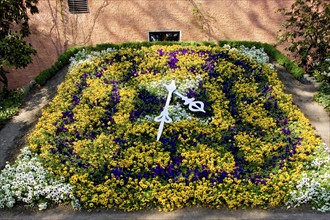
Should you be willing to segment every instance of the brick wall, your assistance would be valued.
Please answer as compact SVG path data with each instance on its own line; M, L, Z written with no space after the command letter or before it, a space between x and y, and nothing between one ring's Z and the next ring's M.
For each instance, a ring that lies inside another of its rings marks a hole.
M32 35L28 38L32 45L37 49L38 53L33 59L33 63L23 70L14 70L8 75L10 88L20 87L32 80L43 70L53 64L56 59L66 48L76 45L92 45L111 42L116 43L131 41L148 41L148 31L157 30L181 30L181 41L216 41L224 39L260 41L274 44L276 33L283 19L280 14L275 12L278 8L290 6L295 0L89 0L89 13L79 14L72 14L68 11L67 0L62 1L58 0L40 0L38 6L40 13L32 16L30 20ZM193 12L197 10L203 15L201 19L197 19Z

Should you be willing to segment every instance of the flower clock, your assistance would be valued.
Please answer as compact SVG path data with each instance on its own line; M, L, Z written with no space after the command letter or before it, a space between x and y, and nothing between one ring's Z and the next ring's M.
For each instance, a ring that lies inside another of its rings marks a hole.
M276 72L267 64L261 64L228 48L197 46L152 46L139 49L127 49L114 50L71 67L64 83L60 85L58 94L45 110L29 140L31 150L39 154L48 169L58 175L63 177L74 187L74 194L85 208L101 207L116 208L128 211L154 207L164 210L190 206L226 207L269 207L284 203L298 178L304 163L310 159L309 155L320 143L309 123L303 115L292 103L291 97L283 92L283 85L277 78Z

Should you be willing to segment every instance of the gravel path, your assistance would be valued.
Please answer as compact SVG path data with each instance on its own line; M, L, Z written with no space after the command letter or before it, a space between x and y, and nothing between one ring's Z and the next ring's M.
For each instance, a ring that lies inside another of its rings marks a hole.
M0 131L0 170L4 168L6 161L14 162L13 161L23 145L24 146L26 143L26 138L29 132L31 132L33 128L41 114L41 109L46 106L49 101L53 99L57 91L57 87L64 79L66 72L67 74L68 67L65 67L41 88L34 88L30 91L28 96L23 99L23 105L21 109L18 114L11 119Z
M173 220L190 219L202 219L206 220L211 219L316 219L321 220L330 219L330 213L322 213L316 212L308 208L303 208L287 210L284 208L280 208L265 210L258 209L242 210L233 210L223 209L217 210L202 208L186 208L167 213L160 212L153 210L127 213L113 210L96 210L92 212L83 211L77 212L73 211L70 207L60 205L59 207L53 207L41 212L38 211L34 208L26 208L22 206L17 206L12 209L0 209L0 219L101 219L150 219L154 220L159 219ZM6 161L13 162L21 147L26 144L26 138L33 128L41 114L41 109L56 95L57 87L63 80L68 68L66 67L55 76L42 88L34 88L24 100L23 106L18 115L13 118L0 132L0 170L4 167ZM316 90L312 83L304 84L294 79L291 75L287 73L283 67L277 66L279 73L279 77L286 86L286 92L292 94L294 102L301 110L310 121L316 132L329 147L330 145L330 120L329 113L325 111L323 107L313 101L312 97Z
M308 81L304 84L294 79L292 75L287 73L283 67L277 65L276 67L278 71L278 75L281 80L286 88L285 92L293 95L293 101L300 109L309 120L311 124L314 128L317 135L319 135L327 146L330 146L330 120L329 113L317 102L313 101L313 97L317 89L312 83Z

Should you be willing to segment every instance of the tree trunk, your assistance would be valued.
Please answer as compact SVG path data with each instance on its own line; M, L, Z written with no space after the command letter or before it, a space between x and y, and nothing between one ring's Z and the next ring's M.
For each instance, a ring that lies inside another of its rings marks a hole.
M8 88L8 80L6 76L7 71L4 70L2 66L0 68L0 81L3 85L3 88L2 89L5 96L7 96L9 91Z
M309 55L311 50L312 50L314 43L311 43L306 51L303 52L306 54L306 55L301 58L301 64L306 72L309 72L310 70L311 69L309 64L308 63L309 56L307 55Z

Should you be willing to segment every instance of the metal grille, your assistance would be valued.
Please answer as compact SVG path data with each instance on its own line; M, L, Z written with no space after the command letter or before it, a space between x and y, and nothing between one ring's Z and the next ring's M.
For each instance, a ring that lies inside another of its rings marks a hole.
M72 13L76 14L79 13L87 13L89 12L88 5L88 0L68 0L69 11Z

